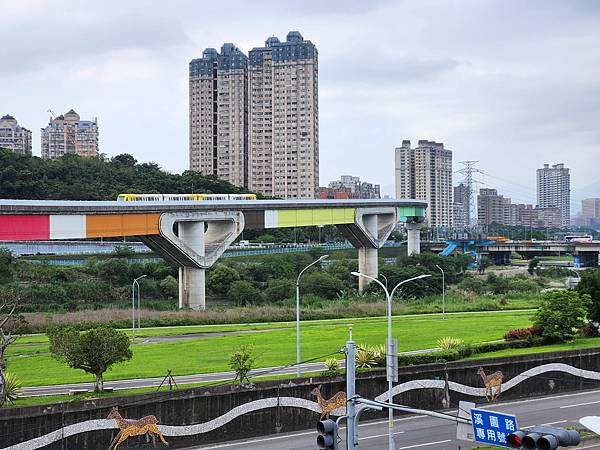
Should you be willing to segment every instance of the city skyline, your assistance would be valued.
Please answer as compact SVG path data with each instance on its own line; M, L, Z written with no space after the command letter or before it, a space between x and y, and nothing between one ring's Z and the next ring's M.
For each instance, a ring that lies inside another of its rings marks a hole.
M598 64L593 51L600 41L600 33L590 26L598 17L600 10L589 2L549 2L507 6L494 1L481 8L471 2L463 2L460 17L453 7L443 5L346 2L342 12L334 5L297 5L263 2L279 14L276 26L241 2L226 17L198 27L193 18L207 12L189 2L178 2L181 7L156 15L152 8L139 9L134 2L123 6L115 3L70 5L58 19L49 24L44 18L56 7L47 2L22 2L4 5L3 13L9 18L0 35L21 45L1 50L13 63L2 75L3 112L19 118L19 124L34 131L47 122L47 108L65 111L75 104L82 117L98 116L103 124L101 150L110 156L129 152L142 161L154 161L169 171L182 172L188 165L187 100L187 62L207 46L232 41L246 53L268 34L282 35L295 28L320 46L320 183L352 172L381 185L383 194L393 193L392 149L403 137L421 138L434 137L454 149L454 160L476 159L491 178L484 180L519 202L535 203L535 170L544 162L564 162L571 170L574 212L578 211L581 198L598 195L600 183L587 158L600 157L600 138L591 118L598 116ZM377 43L393 40L395 27L387 27L393 17L404 16L404 45L382 46ZM62 33L64 23L74 24L65 32L74 44L60 53L46 36ZM18 80L27 85L28 98L8 88ZM33 133L33 153L40 155L40 135ZM510 37L492 38L493 30L510 30ZM139 15L132 30L123 17ZM420 25L426 17L430 24L425 31ZM372 55L367 64L360 55ZM157 28L164 30L159 37L154 35ZM578 150L564 154L569 146ZM585 65L586 71L572 70Z

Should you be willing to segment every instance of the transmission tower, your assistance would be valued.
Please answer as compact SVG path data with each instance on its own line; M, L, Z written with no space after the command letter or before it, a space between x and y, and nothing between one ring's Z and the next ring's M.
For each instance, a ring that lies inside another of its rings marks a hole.
M467 189L467 226L471 229L475 227L477 220L475 201L474 183L473 174L476 173L484 173L483 171L474 167L478 161L469 160L471 161L460 161L460 164L464 165L464 167L456 172L460 173L464 175L464 180L463 182Z

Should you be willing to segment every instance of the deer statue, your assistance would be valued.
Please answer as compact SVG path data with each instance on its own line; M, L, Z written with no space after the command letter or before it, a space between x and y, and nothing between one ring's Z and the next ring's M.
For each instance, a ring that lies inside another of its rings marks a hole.
M478 372L482 379L486 389L486 398L488 402L492 402L497 399L501 392L501 388L504 374L500 371L497 371L489 375L487 375L482 367L479 367ZM496 388L495 393L494 392L494 387Z
M138 420L134 420L124 419L119 412L117 407L113 407L107 418L108 419L113 419L116 421L120 431L110 445L108 450L116 450L121 443L130 437L135 436L148 435L152 437L153 446L156 446L156 436L158 436L163 443L168 446L169 445L157 427L158 421L156 417L152 415L144 417Z
M317 401L322 413L320 419L321 420L324 418L329 418L330 413L337 408L346 406L346 393L341 391L332 396L330 399L326 400L322 397L321 390L320 392L321 385L317 386L311 392L312 395L316 397Z

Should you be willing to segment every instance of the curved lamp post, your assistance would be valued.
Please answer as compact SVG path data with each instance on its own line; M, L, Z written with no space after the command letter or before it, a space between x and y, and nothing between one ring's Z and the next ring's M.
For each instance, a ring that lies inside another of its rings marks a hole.
M134 279L132 285L132 339L136 338L135 337L135 288L137 284L138 300L138 329L140 326L140 311L139 313L140 305L140 287L138 281L139 279L147 277L145 274L141 276Z
M384 284L376 278L357 272L350 272L354 276L367 278L375 282L380 285L386 294L387 306L388 336L386 350L386 363L388 367L393 367L391 360L393 357L397 357L397 355L391 355L389 350L391 346L392 338L392 300L395 293L399 287L406 283L431 276L430 274L424 274L411 278L402 281L395 286L390 293ZM389 450L394 450L393 431L393 411L390 407L388 410L388 446ZM392 405L393 393L393 382L391 376L388 380L388 403Z
M320 258L314 261L303 269L299 274L297 278L296 285L296 330L297 370L297 377L301 377L300 361L301 363L300 338L300 280L303 273L308 269L314 265L328 258L329 255L322 255Z

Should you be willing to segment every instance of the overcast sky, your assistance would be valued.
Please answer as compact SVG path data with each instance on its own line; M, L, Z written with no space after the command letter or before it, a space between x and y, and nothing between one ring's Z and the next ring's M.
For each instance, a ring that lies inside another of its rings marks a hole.
M84 118L99 117L101 151L109 156L127 152L141 161L154 161L169 171L180 172L188 168L188 63L207 47L219 48L225 42L233 42L246 52L273 34L283 40L288 30L297 30L316 44L319 52L321 185L346 173L381 184L385 193L394 194L394 149L403 139L440 141L453 151L455 171L463 160L479 160L484 183L519 202L535 202L535 169L546 163L564 162L571 170L572 190L600 197L600 1L568 1L474 0L470 1L298 0L163 1L119 0L86 1L0 0L0 115L10 113L34 133L34 154L40 155L40 128L48 124L48 108L60 114L74 108Z

